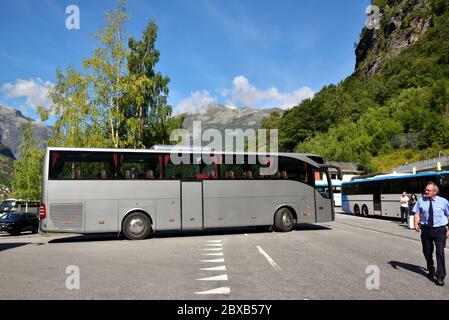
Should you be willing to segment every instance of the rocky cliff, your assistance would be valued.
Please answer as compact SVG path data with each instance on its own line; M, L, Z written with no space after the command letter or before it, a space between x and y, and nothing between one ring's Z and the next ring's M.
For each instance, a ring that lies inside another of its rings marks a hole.
M381 69L385 60L398 55L403 50L410 47L420 39L433 25L432 0L394 0L384 1L378 0L373 2L373 5L379 5L379 15L380 29L371 28L373 29L364 28L361 33L360 40L355 50L356 56L356 72L361 72L368 76L378 73Z

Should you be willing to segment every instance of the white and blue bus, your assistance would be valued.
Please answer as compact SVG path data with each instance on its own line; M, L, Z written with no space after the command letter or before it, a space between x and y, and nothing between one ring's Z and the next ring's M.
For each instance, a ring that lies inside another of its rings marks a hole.
M395 174L375 176L367 178L353 178L351 181L342 183L342 212L366 217L373 216L400 217L400 198L404 190L408 195L415 194L419 199L422 195L426 185L430 180L439 186L441 197L449 198L449 171L440 171L438 172L424 172L416 174Z
M317 181L316 184L317 187L320 192L328 193L330 188L332 189L332 193L334 202L334 206L339 209L342 205L341 190L341 181L339 180L331 180L331 186L328 185L327 181Z

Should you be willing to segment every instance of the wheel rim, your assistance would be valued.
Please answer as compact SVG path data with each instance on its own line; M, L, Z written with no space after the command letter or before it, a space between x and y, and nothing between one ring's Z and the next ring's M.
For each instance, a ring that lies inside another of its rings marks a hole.
M290 215L288 213L284 213L282 216L282 222L285 227L289 227L292 223L292 219Z
M137 235L141 234L145 229L146 224L144 220L136 217L131 220L128 225L128 229L132 234Z

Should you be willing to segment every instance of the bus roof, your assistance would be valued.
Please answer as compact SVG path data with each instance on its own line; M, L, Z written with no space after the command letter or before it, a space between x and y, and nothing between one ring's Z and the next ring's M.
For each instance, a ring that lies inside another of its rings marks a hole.
M360 183L378 181L391 180L409 178L421 177L439 175L445 174L449 175L449 171L431 171L427 172L424 172L415 174L411 173L403 174L396 174L386 175L376 176L369 178L360 179L356 179L349 181L341 183L343 184L347 184Z
M318 167L325 165L324 160L321 155L309 153L273 153L269 152L265 153L261 152L242 152L220 151L212 151L206 148L201 151L197 149L189 150L182 146L178 150L174 145L172 150L167 149L165 145L164 148L159 148L162 150L158 150L158 148L152 149L137 149L103 148L82 148L60 147L47 147L47 152L54 151L79 151L102 152L120 152L127 153L125 152L138 153L165 153L178 152L180 153L184 152L196 154L200 153L205 154L233 155L264 156L281 156L295 158L306 162Z
M320 181L316 181L315 184L317 186L328 186L328 183L321 180ZM331 180L331 184L333 187L337 187L341 186L341 182L336 182L338 181Z

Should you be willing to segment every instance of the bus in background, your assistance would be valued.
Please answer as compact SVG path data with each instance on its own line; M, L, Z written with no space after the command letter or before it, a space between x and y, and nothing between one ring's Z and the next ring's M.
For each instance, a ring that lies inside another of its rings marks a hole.
M277 231L291 231L295 223L317 223L334 221L335 215L331 187L328 192L318 192L314 176L329 175L328 167L321 156L312 154L292 154L282 153L269 155L270 162L277 160L278 173L268 176L260 176L260 169L271 164L258 162L258 154L221 152L207 153L170 151L156 148L148 150L61 148L49 147L46 151L43 173L42 200L40 208L41 231L49 231L79 233L122 233L129 239L144 239L154 232L165 230L175 231L254 226L268 228L274 226ZM171 153L190 159L188 163L174 164L171 160ZM206 165L205 156L209 156L213 161Z
M331 180L331 187L333 196L334 204L335 208L339 208L342 206L341 195L341 181L339 180ZM329 186L327 182L323 181L318 181L317 180L316 185L317 186L319 191L324 193L328 192L328 190Z
M37 213L39 209L39 201L28 200L16 199L7 199L0 203L0 214L10 212L31 212L37 214Z
M426 185L430 180L437 184L440 190L439 195L446 198L449 196L449 171L442 171L438 172L424 172L416 174L393 174L376 176L360 179L355 178L349 182L342 182L342 212L366 217L375 216L400 217L400 209L399 200L404 190L409 196L414 193L420 199L423 193Z

